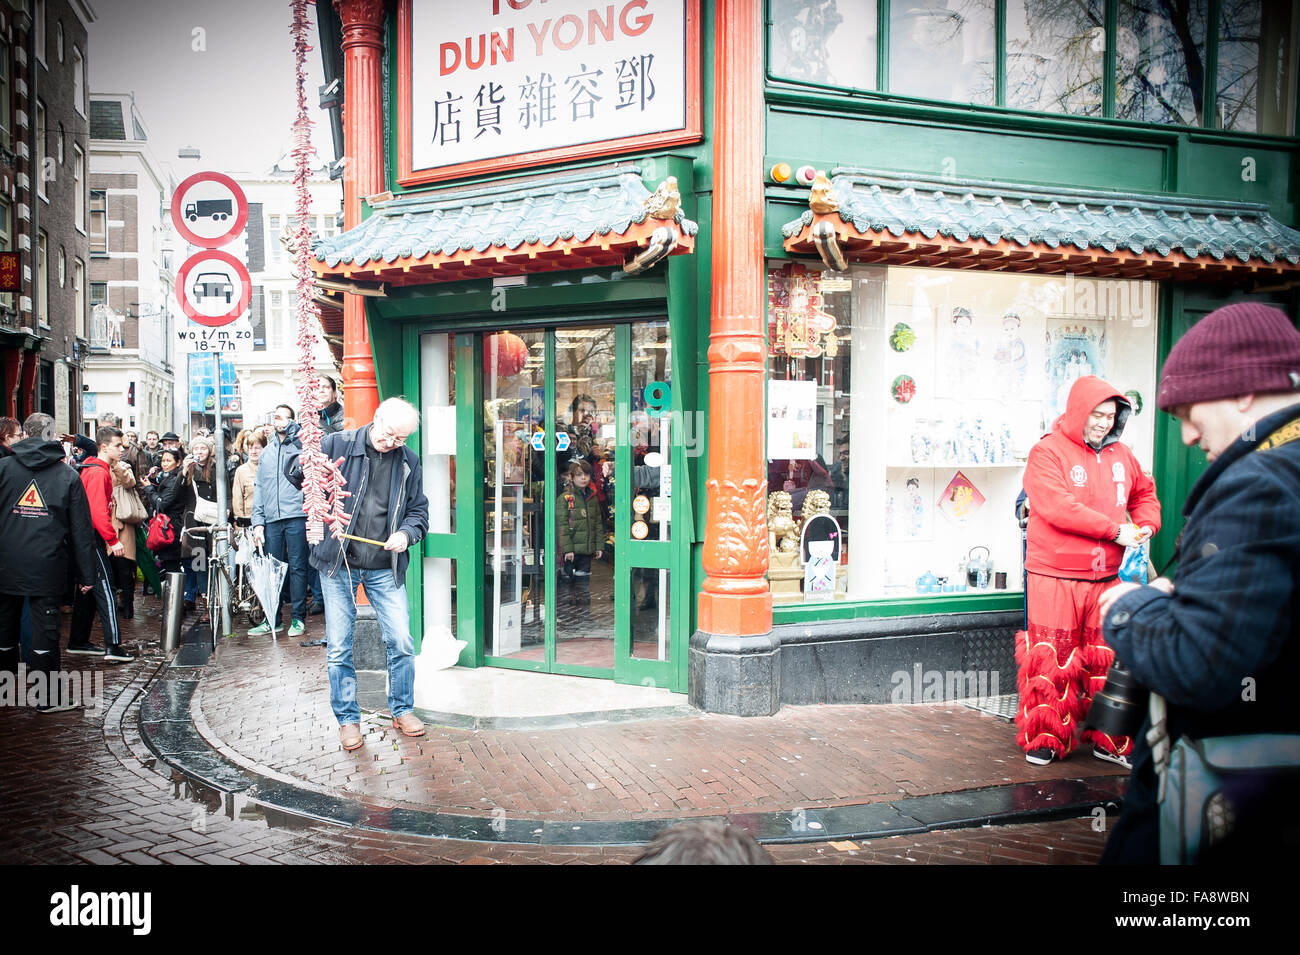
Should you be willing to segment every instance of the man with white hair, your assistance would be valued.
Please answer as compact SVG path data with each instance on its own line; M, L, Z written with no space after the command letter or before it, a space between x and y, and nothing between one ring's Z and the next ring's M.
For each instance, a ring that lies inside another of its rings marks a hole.
M329 536L311 548L310 562L320 573L325 609L327 640L327 659L332 709L340 725L340 742L348 752L363 746L353 660L353 632L356 616L355 592L362 583L380 626L387 648L389 701L393 727L410 736L422 736L426 728L414 712L414 647L410 629L405 580L409 548L420 541L428 529L428 505L423 490L419 456L404 444L420 423L417 408L397 397L380 403L371 425L323 436L321 448L326 457L339 463L351 509L347 540ZM304 477L296 452L285 473L299 487Z

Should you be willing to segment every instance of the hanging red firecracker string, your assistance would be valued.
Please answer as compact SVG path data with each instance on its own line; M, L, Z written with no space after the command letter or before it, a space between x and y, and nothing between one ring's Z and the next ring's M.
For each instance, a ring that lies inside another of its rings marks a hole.
M335 463L327 460L321 451L322 432L319 423L319 404L316 394L316 373L315 355L318 345L319 311L314 300L314 285L311 267L310 193L307 184L311 162L315 154L311 139L311 121L307 113L305 63L307 54L312 48L307 41L310 25L306 0L291 0L292 19L291 30L294 46L297 108L293 128L293 145L296 228L294 235L293 259L297 284L296 301L297 343L299 347L299 435L302 445L304 511L307 517L306 538L311 545L323 540L325 523L330 523L335 537L347 526L342 503L348 492L343 490L343 479Z

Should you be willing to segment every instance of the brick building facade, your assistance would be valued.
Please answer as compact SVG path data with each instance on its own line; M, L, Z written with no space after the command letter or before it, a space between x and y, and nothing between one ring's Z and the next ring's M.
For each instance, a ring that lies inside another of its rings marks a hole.
M87 345L88 269L87 205L89 114L87 34L95 13L78 0L35 0L29 3L0 3L0 206L0 246L20 254L19 288L0 300L0 413L22 418L36 410L52 414L60 430L80 431L83 425L80 396Z

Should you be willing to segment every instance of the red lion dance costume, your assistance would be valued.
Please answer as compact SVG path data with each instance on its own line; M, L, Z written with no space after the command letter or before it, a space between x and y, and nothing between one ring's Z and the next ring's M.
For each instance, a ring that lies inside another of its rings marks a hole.
M1130 403L1099 377L1085 376L1073 383L1065 411L1030 452L1023 480L1030 507L1026 558L1028 631L1017 634L1016 655L1020 704L1016 717L1019 744L1031 762L1041 764L1067 756L1074 748L1078 727L1086 717L1094 694L1102 689L1114 652L1104 643L1098 611L1098 596L1115 584L1125 547L1116 541L1122 525L1136 525L1154 534L1160 528L1160 507L1153 480L1143 472L1133 452L1118 440L1132 411ZM1099 757L1130 754L1133 741L1088 730L1084 735ZM1114 401L1114 422L1104 437L1085 438L1091 414Z

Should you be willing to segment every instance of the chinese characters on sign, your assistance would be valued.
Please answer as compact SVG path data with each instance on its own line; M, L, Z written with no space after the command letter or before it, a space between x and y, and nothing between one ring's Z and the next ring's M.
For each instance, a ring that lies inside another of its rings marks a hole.
M687 125L687 12L694 4L678 0L619 0L613 3L583 0L485 0L451 5L428 0L411 0L410 139L411 169L416 172L483 160L684 129Z

